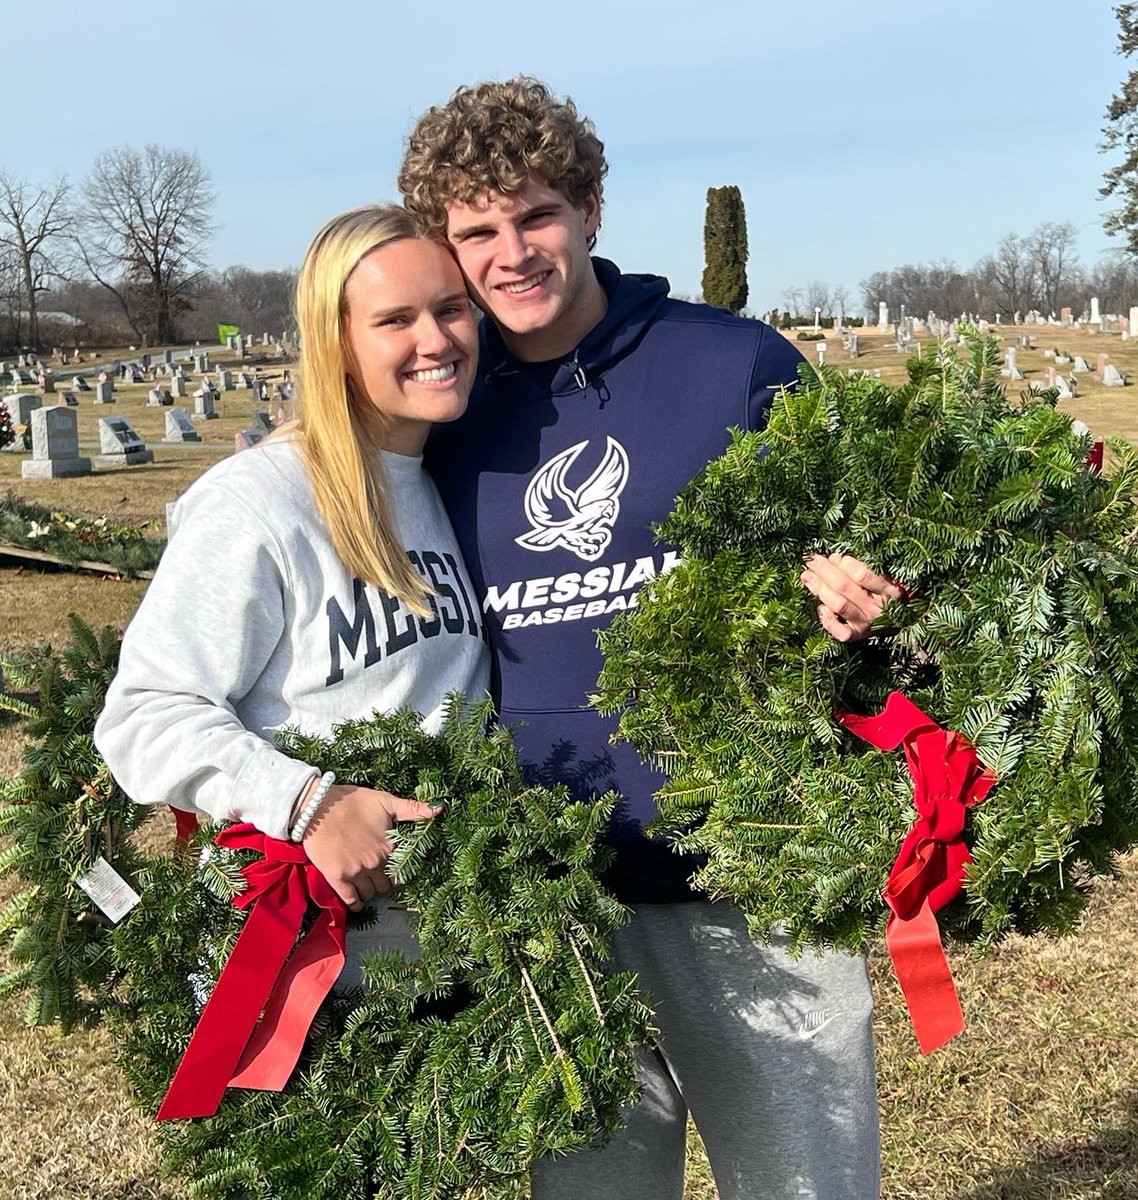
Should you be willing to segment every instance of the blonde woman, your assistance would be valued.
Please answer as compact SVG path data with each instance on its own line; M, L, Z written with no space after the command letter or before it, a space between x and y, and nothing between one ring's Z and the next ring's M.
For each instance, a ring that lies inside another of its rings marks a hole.
M445 693L458 688L474 699L488 689L487 651L475 595L434 485L422 469L421 453L431 424L462 415L476 368L477 336L462 277L445 247L420 239L402 208L368 207L343 214L327 224L310 246L298 279L297 316L301 338L299 419L263 443L209 469L178 501L162 563L124 637L120 666L95 732L96 745L127 794L142 803L164 803L218 820L246 820L273 838L303 840L309 857L347 904L356 910L391 886L385 871L393 822L432 816L423 804L320 774L276 749L273 733L285 725L324 735L339 721L408 706L421 713L428 728L437 726Z

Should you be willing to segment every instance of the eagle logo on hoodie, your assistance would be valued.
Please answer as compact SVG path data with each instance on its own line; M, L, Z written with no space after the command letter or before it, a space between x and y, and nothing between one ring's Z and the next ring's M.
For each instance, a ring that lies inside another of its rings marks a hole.
M531 524L530 530L514 539L517 544L529 550L543 552L562 547L588 562L596 561L611 544L613 527L619 514L619 498L628 480L629 467L627 454L622 445L610 436L602 462L578 488L572 488L567 481L569 471L589 443L583 441L557 454L539 469L528 485L524 500L525 513Z

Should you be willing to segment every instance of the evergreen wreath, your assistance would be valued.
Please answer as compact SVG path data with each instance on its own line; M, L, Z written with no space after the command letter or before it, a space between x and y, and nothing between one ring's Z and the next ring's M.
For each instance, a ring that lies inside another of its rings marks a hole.
M70 562L89 560L106 564L127 577L155 569L165 548L165 539L149 537L147 529L56 510L26 501L9 491L0 502L0 543L41 551Z
M668 775L657 826L680 850L706 855L694 885L737 903L760 939L783 922L795 944L860 948L885 926L884 884L915 815L914 787L901 754L875 750L835 721L835 710L875 715L898 690L941 726L967 737L998 782L984 801L969 809L965 836L972 853L963 898L942 913L942 928L983 945L1009 931L1070 930L1084 905L1088 882L1138 839L1138 452L1122 441L1110 442L1116 460L1109 478L1086 466L1090 442L1055 405L1055 392L1009 399L1001 385L996 344L983 340L961 360L950 345L908 365L909 382L894 389L869 376L803 367L798 387L777 397L765 432L734 435L729 450L684 491L658 536L681 547L681 562L601 637L606 659L594 701L603 712L623 711L619 732ZM908 602L891 604L870 641L848 647L825 635L798 576L811 553L851 553L907 588Z
M321 1007L297 1067L283 1093L229 1089L215 1117L159 1124L168 1171L185 1179L192 1195L237 1200L388 1200L521 1195L532 1160L601 1140L618 1129L620 1108L636 1098L633 1047L650 1037L650 1016L630 974L606 970L609 936L628 914L597 881L609 855L600 842L613 797L585 804L525 781L508 730L484 729L491 712L452 697L439 735L424 734L414 713L404 712L345 723L328 740L286 734L281 748L346 780L380 780L390 791L446 806L433 821L400 827L393 859L402 901L418 912L419 961L388 951L365 963L365 987L333 992ZM231 902L244 885L239 870L255 855L207 846L216 830L204 829L169 855L139 853L129 836L152 812L124 797L98 757L90 736L118 658L118 638L110 629L97 636L73 617L74 645L60 655L45 647L5 662L13 685L40 691L40 705L0 695L0 705L33 719L24 773L3 786L0 831L11 840L0 873L19 875L25 884L0 917L15 966L0 982L0 995L30 993L30 1023L106 1021L114 1028L120 1060L143 1111L155 1112L246 917ZM101 855L134 886L143 901L113 927L74 884Z

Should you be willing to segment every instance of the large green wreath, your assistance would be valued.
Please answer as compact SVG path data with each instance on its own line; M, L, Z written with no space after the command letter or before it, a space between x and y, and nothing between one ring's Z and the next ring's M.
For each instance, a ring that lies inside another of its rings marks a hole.
M1070 930L1083 906L1088 882L1138 839L1138 454L1124 442L1111 443L1116 460L1108 477L1087 467L1090 440L1055 405L1054 393L1008 398L1000 382L996 345L986 340L959 361L952 346L909 364L909 383L894 389L869 376L804 368L798 388L779 397L763 434L743 434L682 494L659 536L681 546L681 562L601 638L606 658L595 701L603 711L623 710L620 732L668 774L657 828L681 849L707 855L694 884L740 905L759 937L781 922L796 943L859 948L885 925L882 888L913 820L913 784L901 754L875 750L834 721L835 710L876 714L898 689L940 725L967 737L999 781L984 802L969 810L970 864L963 901L945 912L943 924L963 938L985 944L1009 930ZM799 575L810 553L849 552L906 586L912 597L887 609L878 637L850 649L823 633Z
M420 961L389 951L365 963L365 987L332 993L318 1014L298 1066L283 1093L229 1089L215 1117L160 1124L168 1171L183 1178L194 1195L235 1200L387 1200L521 1195L532 1160L600 1140L619 1128L620 1111L636 1094L633 1046L650 1037L650 1015L629 974L607 970L608 938L628 914L597 881L609 855L600 840L613 798L574 804L563 790L528 785L507 730L484 731L487 708L463 709L455 697L439 736L426 735L408 712L347 723L330 739L286 737L285 750L351 780L378 780L397 793L447 805L442 816L402 830L394 858L404 903L416 911ZM172 853L139 850L139 828L151 813L122 795L95 751L90 735L117 660L118 640L110 629L97 636L73 618L74 644L61 655L42 649L7 663L11 683L39 690L39 705L0 697L0 704L33 718L22 776L4 785L0 832L10 839L0 869L23 884L0 917L14 967L0 981L0 996L27 994L31 1023L111 1023L121 1063L143 1111L155 1113L211 990L246 919L233 903L249 853L203 849L215 831L208 829ZM102 855L143 897L116 927L104 920L74 882Z

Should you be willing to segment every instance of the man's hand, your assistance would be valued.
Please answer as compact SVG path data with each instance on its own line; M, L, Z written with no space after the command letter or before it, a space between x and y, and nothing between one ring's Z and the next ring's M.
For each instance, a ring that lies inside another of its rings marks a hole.
M860 641L869 634L872 621L882 613L888 601L902 599L905 594L901 587L871 570L865 563L851 556L834 553L828 556L813 555L800 576L804 585L819 601L817 610L822 627L837 640L843 642Z
M393 849L390 833L396 822L429 819L441 811L424 803L401 798L387 792L348 784L331 786L302 841L309 858L348 907L357 912L376 896L391 890L393 882L386 872L386 866Z

